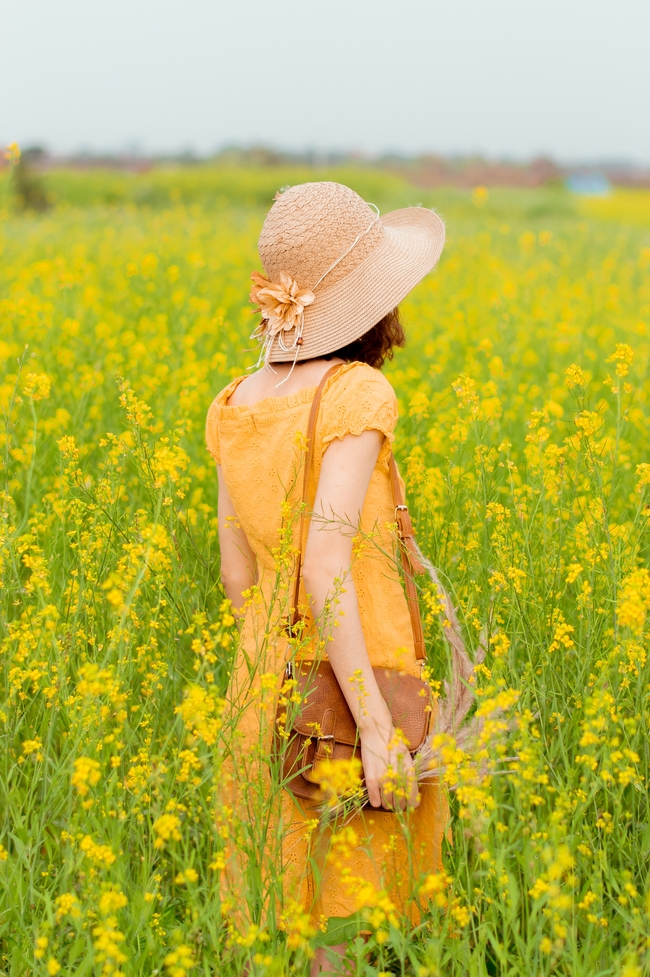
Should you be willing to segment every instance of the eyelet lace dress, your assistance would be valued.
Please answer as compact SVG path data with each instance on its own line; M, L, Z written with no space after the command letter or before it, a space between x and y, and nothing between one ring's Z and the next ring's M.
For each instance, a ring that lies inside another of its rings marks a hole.
M224 761L221 780L223 809L219 817L228 843L222 878L225 895L242 912L243 886L256 886L263 900L300 907L315 919L350 917L372 901L368 893L384 892L397 910L419 919L418 889L425 876L442 868L441 845L449 817L445 794L435 781L422 786L420 807L403 815L364 809L341 825L321 827L315 807L274 786L268 772L279 680L291 649L281 624L289 613L291 561L287 552L287 522L300 499L305 435L314 389L302 389L296 394L265 399L252 405L228 406L228 400L243 377L229 384L216 398L208 411L206 437L209 451L221 469L237 518L257 559L258 587L251 592L228 693L231 753ZM395 394L385 376L362 362L343 366L324 388L315 442L311 499L315 496L322 457L334 439L378 429L385 437L364 503L352 568L362 627L371 663L419 675L407 605L395 560L394 515L388 465L389 450L398 416ZM272 813L268 821L259 813L265 809Z

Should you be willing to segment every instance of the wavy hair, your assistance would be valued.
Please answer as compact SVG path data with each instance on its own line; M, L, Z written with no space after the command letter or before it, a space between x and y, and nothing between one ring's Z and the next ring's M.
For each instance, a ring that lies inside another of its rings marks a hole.
M386 315L373 327L356 340L342 348L327 354L322 358L329 359L337 357L347 361L360 361L378 369L382 367L385 361L393 358L395 348L405 347L406 338L397 307Z

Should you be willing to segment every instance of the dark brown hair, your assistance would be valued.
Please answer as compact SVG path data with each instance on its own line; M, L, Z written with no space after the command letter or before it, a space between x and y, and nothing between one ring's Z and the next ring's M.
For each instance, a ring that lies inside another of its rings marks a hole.
M398 308L395 308L385 316L373 327L356 340L342 348L327 354L322 358L329 359L336 357L349 361L360 361L378 369L382 367L386 359L392 359L396 347L404 347L406 339L403 327L401 323Z

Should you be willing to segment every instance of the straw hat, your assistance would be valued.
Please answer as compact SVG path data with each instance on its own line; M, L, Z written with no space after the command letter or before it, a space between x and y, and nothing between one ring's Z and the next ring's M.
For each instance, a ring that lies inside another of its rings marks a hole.
M257 244L266 276L254 273L251 297L263 317L253 336L262 343L262 355L266 362L298 361L318 357L342 348L360 337L388 314L437 263L445 243L444 222L433 211L418 207L405 208L382 216L351 189L331 181L297 185L278 195L266 219Z

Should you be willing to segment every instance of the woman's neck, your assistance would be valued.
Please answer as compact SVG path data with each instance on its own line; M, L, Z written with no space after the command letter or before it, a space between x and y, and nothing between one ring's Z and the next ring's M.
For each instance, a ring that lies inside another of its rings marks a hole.
M277 363L263 368L252 374L239 384L229 399L228 404L233 407L244 404L251 405L266 398L290 396L305 388L312 388L317 386L325 373L334 365L345 362L341 359L334 357L330 359L314 359L295 364L292 369L292 363Z

